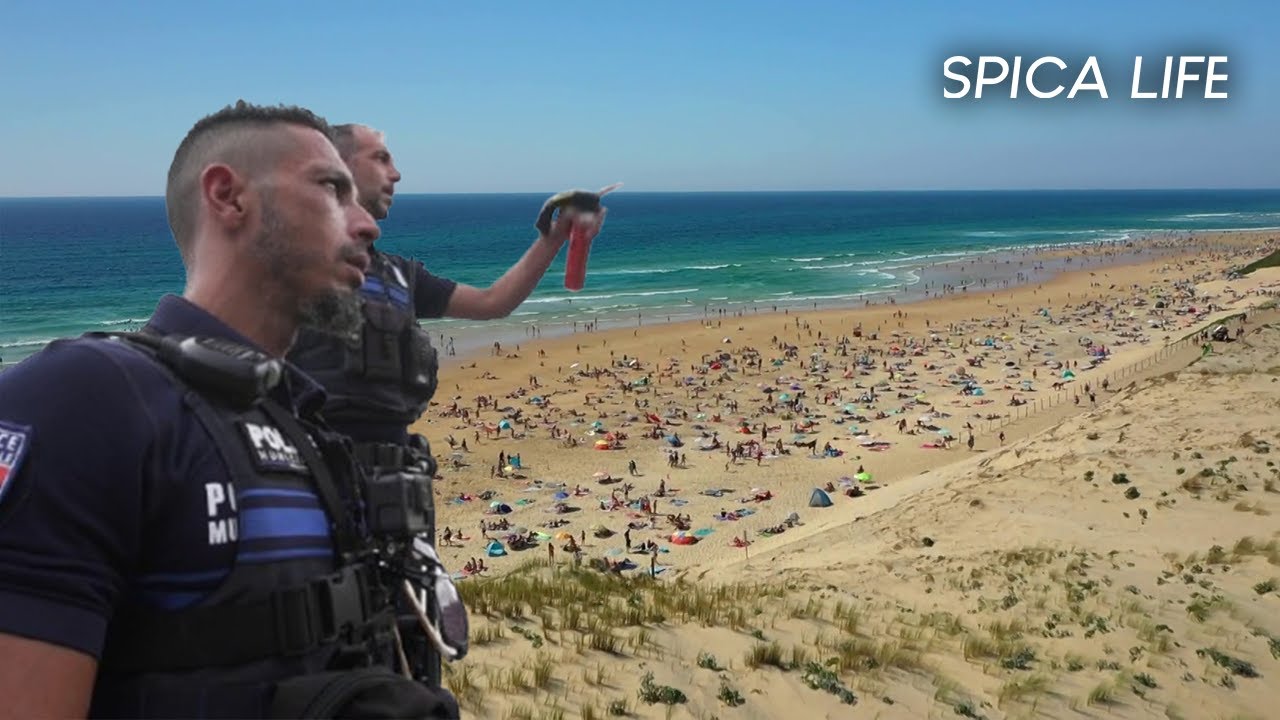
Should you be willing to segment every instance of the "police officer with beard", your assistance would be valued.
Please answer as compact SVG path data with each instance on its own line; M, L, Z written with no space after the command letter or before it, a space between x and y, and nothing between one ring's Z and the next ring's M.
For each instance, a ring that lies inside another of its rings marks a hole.
M304 323L343 335L360 326L358 295L379 229L356 199L355 182L331 141L329 125L306 109L238 104L198 121L175 152L166 189L166 212L188 276L182 296L166 295L141 333L61 339L0 376L0 714L16 717L456 717L454 698L397 673L393 597L401 585L380 575L379 523L359 510L370 503L391 509L359 476L345 440L327 427L318 412L324 401L322 389L283 359Z
M539 235L522 257L488 288L478 288L431 274L419 261L371 248L371 265L360 291L365 322L361 333L338 337L315 330L302 333L289 358L321 383L329 393L324 415L334 426L352 438L365 458L384 462L402 455L400 448L418 449L416 455L434 466L422 438L409 436L408 427L423 413L436 388L438 360L425 331L420 328L416 319L444 317L481 320L505 318L530 295L567 239L572 218L552 214L572 193L563 193L546 202L535 224ZM387 218L399 175L382 133L366 126L349 124L335 127L336 145L356 181L358 202L377 220Z
M438 357L418 319L446 317L480 320L505 318L530 295L565 242L572 224L572 214L555 212L574 202L598 209L599 199L595 194L573 191L553 196L543 207L534 225L539 234L524 255L489 288L479 288L433 275L419 261L370 248L371 263L360 291L364 324L359 332L341 336L316 330L303 331L289 358L326 388L328 399L324 409L325 419L353 440L356 456L371 476L412 474L428 481L435 476L437 465L426 439L407 430L425 410L437 387ZM358 201L376 219L388 216L396 185L401 177L381 132L362 124L335 126L336 146L355 179ZM431 645L420 640L415 674L430 682L439 684L439 658ZM412 635L413 616L402 617L406 637ZM434 543L434 527L429 532Z

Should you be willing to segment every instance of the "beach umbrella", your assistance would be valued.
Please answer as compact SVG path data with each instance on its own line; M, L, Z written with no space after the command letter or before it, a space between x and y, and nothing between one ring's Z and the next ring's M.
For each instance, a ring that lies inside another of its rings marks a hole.
M507 465L503 468L504 472L509 473L514 472L515 468L513 465Z
M502 505L501 501L492 501L489 506L491 508L496 508Z
M853 476L855 480L862 482L867 482L871 481L872 477L870 473L864 471L858 473Z
M595 479L601 479L605 478L609 476L609 474L602 470L594 473L592 477Z
M596 428L602 428L604 424L599 420L592 422L591 427Z
M569 494L563 491L561 491L554 494L553 499L558 500L564 500L568 498Z
M779 396L779 400L785 402L791 400L792 396L788 393L781 393Z
M569 540L573 538L572 534L566 531L561 531L555 534L555 539L560 540Z
M510 429L511 427L509 420L503 419L498 424L498 429Z

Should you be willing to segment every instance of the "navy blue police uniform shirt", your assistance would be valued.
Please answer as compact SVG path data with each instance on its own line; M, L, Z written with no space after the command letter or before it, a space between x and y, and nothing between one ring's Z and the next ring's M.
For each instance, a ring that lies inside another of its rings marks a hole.
M431 274L420 261L404 258L410 263L416 272L413 301L417 318L443 318L457 282Z
M333 555L332 544L318 499L311 492L287 501L320 519L297 527L292 538L274 533L270 517L253 518L253 498L236 498L225 465L211 436L183 403L182 392L151 358L124 344L79 338L59 341L0 375L0 632L35 639L100 657L112 611L129 600L169 610L189 606L213 591L229 575L240 543L242 561L260 546L264 561L283 552L292 557ZM253 345L205 311L176 295L162 297L149 324L160 333L220 337ZM272 397L286 408L307 411L323 404L323 391L292 365Z

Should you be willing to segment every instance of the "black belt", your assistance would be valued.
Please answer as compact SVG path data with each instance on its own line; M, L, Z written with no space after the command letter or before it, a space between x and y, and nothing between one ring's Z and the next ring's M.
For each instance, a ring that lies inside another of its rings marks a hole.
M103 662L104 669L117 672L174 671L241 664L270 657L297 657L329 644L358 642L366 624L374 613L363 566L347 566L343 570L296 587L274 592L252 603L194 608L173 613L153 611L130 614L112 620L113 642Z

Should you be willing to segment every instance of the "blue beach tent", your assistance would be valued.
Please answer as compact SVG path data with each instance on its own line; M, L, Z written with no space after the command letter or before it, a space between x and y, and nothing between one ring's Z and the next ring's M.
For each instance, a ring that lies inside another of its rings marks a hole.
M827 507L832 506L833 502L828 494L820 488L813 488L809 502L809 507Z

